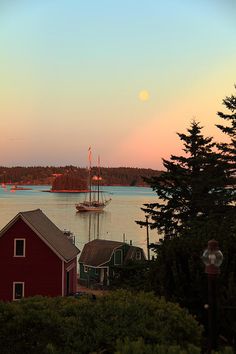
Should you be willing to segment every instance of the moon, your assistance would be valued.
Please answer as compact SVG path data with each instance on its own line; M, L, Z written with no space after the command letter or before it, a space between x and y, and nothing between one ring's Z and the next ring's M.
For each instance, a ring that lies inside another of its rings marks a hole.
M150 97L150 95L148 91L147 90L143 90L139 92L139 100L142 101L148 101Z

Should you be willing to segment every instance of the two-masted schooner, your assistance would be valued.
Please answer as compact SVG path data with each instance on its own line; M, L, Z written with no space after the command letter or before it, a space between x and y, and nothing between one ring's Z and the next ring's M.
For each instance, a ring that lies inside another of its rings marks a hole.
M85 199L83 202L75 204L76 210L79 212L90 212L103 211L106 206L110 203L111 199L112 198L106 199L104 195L104 194L100 189L100 185L102 178L100 174L100 159L98 156L98 165L97 174L96 176L92 176L92 157L91 146L88 150L88 158L89 162L88 173L88 180L89 188L88 199ZM95 185L95 189L93 189L92 181L96 182Z

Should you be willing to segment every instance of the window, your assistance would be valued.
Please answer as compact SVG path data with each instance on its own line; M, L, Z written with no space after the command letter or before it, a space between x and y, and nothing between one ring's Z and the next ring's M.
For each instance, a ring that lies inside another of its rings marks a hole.
M14 257L25 257L25 239L14 239Z
M13 282L13 300L18 300L24 297L24 282Z
M136 251L136 260L141 260L142 256L141 258L141 251Z
M122 250L116 250L114 256L114 265L121 265L123 261L122 252Z
M87 268L89 267L84 265L84 272L88 272L89 269Z

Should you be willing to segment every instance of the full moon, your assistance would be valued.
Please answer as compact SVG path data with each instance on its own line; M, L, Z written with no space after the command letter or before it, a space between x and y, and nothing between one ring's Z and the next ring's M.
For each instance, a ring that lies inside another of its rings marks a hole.
M139 92L139 98L141 101L145 101L149 100L150 96L149 92L147 90L143 90Z

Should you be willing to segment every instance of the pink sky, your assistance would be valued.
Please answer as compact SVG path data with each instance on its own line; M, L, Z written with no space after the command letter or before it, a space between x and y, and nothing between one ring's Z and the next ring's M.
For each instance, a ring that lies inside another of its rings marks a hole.
M133 0L128 4L123 0L115 5L105 0L93 7L89 2L81 4L74 0L58 1L56 8L53 2L43 0L36 5L28 1L18 1L18 5L6 6L0 14L0 77L0 111L2 136L0 142L1 159L0 165L10 166L19 165L87 165L87 148L92 145L94 161L100 155L103 166L124 166L162 168L161 159L180 152L181 148L176 132L184 132L194 118L204 126L204 133L222 139L214 125L220 121L215 112L224 109L221 103L224 97L233 93L236 74L236 27L232 17L232 3L225 0L225 6L218 1L214 3L207 0L194 3L183 0L169 0L164 3L152 0L138 4ZM150 93L147 101L140 100L139 95L141 90L146 90Z

